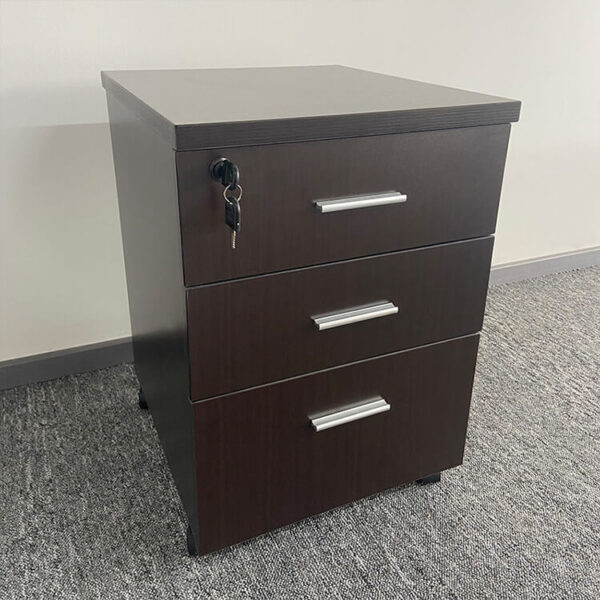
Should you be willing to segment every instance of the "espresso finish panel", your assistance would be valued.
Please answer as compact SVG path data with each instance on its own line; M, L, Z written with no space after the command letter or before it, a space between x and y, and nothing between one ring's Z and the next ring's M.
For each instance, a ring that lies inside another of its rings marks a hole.
M152 130L145 127L131 111L117 99L109 95L108 103L126 271L136 373L142 388L192 528L197 532L193 426L189 389L185 292L183 284L174 155L170 148Z
M415 247L488 235L494 233L510 125L496 126L317 142L178 153L177 160L186 284L193 285ZM236 163L240 170L240 182L244 190L242 201L242 229L234 252L231 247L230 231L224 223L223 187L210 178L209 164L222 155ZM375 193L394 190L407 195L406 202L323 214L317 210L314 201L351 195Z
M518 120L520 109L519 101L379 74L336 65L311 67L274 67L247 69L211 69L144 71L111 71L102 73L102 81L106 90L134 109L149 127L153 127L174 149L183 150L353 137L509 123Z
M188 291L188 320L190 353L191 397L196 400L406 348L477 332L482 325L493 242L493 237L433 247L198 288ZM322 331L318 330L311 317L344 310L385 300L393 302L399 313Z
M141 386L140 407L150 409L188 519L188 552L205 554L297 520L413 480L440 481L440 472L462 462L478 341L483 319L495 227L510 126L520 115L517 101L336 66L278 68L103 72L102 81L107 93L137 374ZM238 167L242 186L241 225L235 250L225 219L224 187ZM210 164L219 157L235 162L214 172L223 182L211 179Z
M279 526L406 482L458 465L462 462L478 337L473 336L374 359L365 362L194 404L194 417L197 434L196 459L199 486L203 489L198 498L200 529L199 551L203 553L255 536ZM391 406L389 411L319 432L312 429L309 418L358 403L379 395Z

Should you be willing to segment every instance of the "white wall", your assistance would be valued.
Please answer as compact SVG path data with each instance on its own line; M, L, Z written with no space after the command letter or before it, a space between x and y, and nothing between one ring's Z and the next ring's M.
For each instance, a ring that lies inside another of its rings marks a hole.
M565 2L557 0L484 2L480 0L427 1L308 0L102 1L1 1L0 58L2 97L1 199L0 360L121 337L130 334L116 197L104 94L99 77L100 69L163 68L320 64L342 64L514 98L523 100L522 121L513 128L500 213L494 263L500 263L600 245L600 74L600 2L596 0Z

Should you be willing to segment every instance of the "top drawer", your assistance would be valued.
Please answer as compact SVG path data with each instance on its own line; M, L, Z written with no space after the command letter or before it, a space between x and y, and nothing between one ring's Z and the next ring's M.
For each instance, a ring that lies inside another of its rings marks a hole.
M313 142L180 152L176 153L185 278L188 286L421 246L487 235L494 232L510 125L492 126ZM222 155L238 164L243 191L241 227L236 250L231 249L230 229L225 225L223 187L211 179L209 169L211 162ZM322 213L314 202L397 190L407 198L405 202Z

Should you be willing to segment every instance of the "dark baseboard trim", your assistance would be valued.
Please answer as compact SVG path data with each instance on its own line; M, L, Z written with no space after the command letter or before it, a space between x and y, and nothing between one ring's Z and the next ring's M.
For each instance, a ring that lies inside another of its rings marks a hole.
M126 362L133 361L132 341L129 337L113 340L6 361L0 363L0 390L56 378L72 374L100 369ZM555 273L600 265L600 246L589 249L499 265L492 268L490 279L491 285L513 282Z
M133 362L133 350L131 338L127 337L98 343L45 353L17 359L0 362L0 390L27 384L44 381L72 374L96 370L125 362Z
M582 250L558 254L532 259L497 265L491 269L490 285L514 282L552 274L600 265L600 246Z

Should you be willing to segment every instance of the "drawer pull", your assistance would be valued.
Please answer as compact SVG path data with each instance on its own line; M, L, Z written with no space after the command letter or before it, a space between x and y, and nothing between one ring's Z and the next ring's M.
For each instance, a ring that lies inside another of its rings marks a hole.
M332 199L322 200L318 200L313 203L321 213L326 213L347 210L401 203L407 201L407 195L396 191L387 191L379 193L360 195L356 195Z
M385 301L379 303L347 310L317 317L312 317L312 320L320 331L341 326L394 314L398 313L398 307L389 301Z
M317 418L310 419L312 425L316 432L321 431L370 416L390 410L391 407L382 397L378 396L363 404L331 413Z

